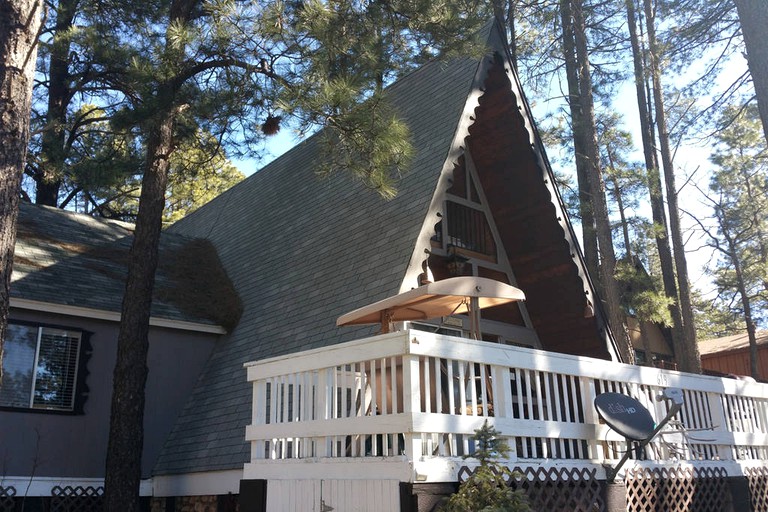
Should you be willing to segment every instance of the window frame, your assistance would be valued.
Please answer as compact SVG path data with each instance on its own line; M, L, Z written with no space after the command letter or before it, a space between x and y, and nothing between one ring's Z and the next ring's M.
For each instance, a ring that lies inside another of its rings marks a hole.
M86 398L88 389L85 382L87 374L87 363L91 355L90 337L92 333L82 328L24 320L8 319L8 325L16 325L29 327L37 330L35 337L34 357L32 364L31 384L28 390L29 398L29 405L25 406L0 404L0 411L5 411L67 415L79 415L84 414L83 406ZM69 395L69 405L65 407L48 407L39 405L35 406L35 393L37 384L41 343L45 334L45 330L62 331L68 334L79 334L79 341L75 356L75 361L72 382L72 390ZM0 364L5 364L3 359Z

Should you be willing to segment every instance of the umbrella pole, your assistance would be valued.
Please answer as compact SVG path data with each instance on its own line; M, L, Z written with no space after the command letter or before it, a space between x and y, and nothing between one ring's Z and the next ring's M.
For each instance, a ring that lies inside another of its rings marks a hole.
M469 305L469 309L471 337L476 340L481 340L480 323L480 314L479 299L476 297L470 297Z

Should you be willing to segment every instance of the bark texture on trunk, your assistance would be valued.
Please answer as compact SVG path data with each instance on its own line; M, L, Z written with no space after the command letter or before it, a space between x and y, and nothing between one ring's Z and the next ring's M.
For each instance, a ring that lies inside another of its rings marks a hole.
M667 218L664 209L664 204L658 159L654 141L653 113L648 102L646 65L639 37L637 32L638 24L634 0L626 0L627 15L633 58L633 64L644 157L647 175L647 182L653 222L655 227L655 240L660 263L665 296L670 300L669 310L672 321L672 335L673 351L677 359L685 352L682 316L680 310L672 250L669 242Z
M572 124L577 180L579 192L579 212L581 217L583 248L587 271L599 290L601 290L601 282L598 268L599 262L598 247L592 203L590 185L587 175L588 160L586 154L585 130L581 102L581 97L573 27L573 16L571 8L571 0L560 0L560 11L563 35L563 49L568 89L568 101Z
M132 244L118 340L117 360L114 373L105 487L105 510L112 512L139 512L138 492L141 475L141 454L143 446L144 391L148 372L147 363L149 322L153 288L158 260L158 251L170 156L173 146L174 113L169 113L152 127L148 138L147 153L139 210Z
M37 39L41 23L42 1L28 0L0 0L0 363L7 322L12 266L15 244L20 186L25 163L29 133L31 98L37 50ZM0 364L0 376L2 375L2 364Z
M175 125L182 107L177 105L179 89L184 81L176 77L172 77L158 84L155 100L158 108L154 116L146 122L147 136L146 158L139 207L131 250L119 332L117 360L114 373L111 416L105 480L105 512L139 512L140 500L139 493L144 432L143 425L147 369L148 337L151 302L159 256L159 246L170 158L174 148ZM170 6L168 28L188 23L197 0L174 0ZM184 54L184 47L173 44L171 33L166 33L166 56L172 63L175 58L181 64Z
M71 99L69 67L70 39L68 32L71 28L77 8L78 0L60 0L57 7L55 24L49 66L48 104L45 127L42 135L40 164L34 177L36 184L35 203L54 207L58 206L58 198L65 158L65 145L67 114L67 108Z
M758 381L762 379L759 363L758 347L756 336L756 327L753 319L751 303L747 290L740 261L736 253L735 248L731 248L733 257L732 261L733 263L737 281L737 289L741 298L742 305L749 343L750 351L750 368L751 376Z
M718 243L717 248L726 255L733 269L735 276L735 285L742 307L746 329L748 334L750 361L750 375L757 380L762 379L759 363L758 347L756 336L756 327L752 312L752 304L745 279L743 264L739 248L739 243L731 231L732 220L728 219L728 210L720 204L715 206L715 215L719 225L719 229L725 241L726 247L722 248Z
M625 318L621 305L621 297L618 283L615 276L616 261L605 193L605 185L600 166L590 68L589 63L585 20L581 0L572 0L571 5L573 17L574 37L579 74L580 96L585 134L585 154L588 167L588 176L591 194L600 259L601 280L603 292L604 306L612 333L619 349L623 362L630 364L634 363L634 352L625 325Z
M768 39L765 32L768 25L768 5L765 0L735 0L746 48L747 59L757 98L759 111L765 137L768 143Z
M677 189L664 107L663 90L661 83L658 51L655 34L654 10L651 0L644 0L644 7L646 18L647 35L649 43L649 59L651 75L653 83L653 92L657 126L666 190L673 250L676 271L682 321L683 338L682 353L678 355L681 370L693 373L701 373L702 369L697 343L690 287L688 280L687 264L679 213Z

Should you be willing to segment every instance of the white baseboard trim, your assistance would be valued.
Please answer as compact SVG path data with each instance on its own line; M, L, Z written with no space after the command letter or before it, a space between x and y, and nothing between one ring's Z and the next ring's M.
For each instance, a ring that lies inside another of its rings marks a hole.
M103 487L104 483L104 478L53 477L31 476L0 476L0 486L5 487L13 487L17 497L48 497L52 496L52 490L56 487ZM152 496L153 489L151 479L143 479L140 485L140 492L141 496Z

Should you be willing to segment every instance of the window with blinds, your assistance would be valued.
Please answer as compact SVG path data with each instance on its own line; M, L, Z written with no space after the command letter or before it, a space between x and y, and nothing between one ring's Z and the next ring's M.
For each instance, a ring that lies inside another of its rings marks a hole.
M82 332L74 330L68 330L24 324L9 323L4 343L3 376L0 385L0 406L8 407L68 411L74 410L77 378Z

